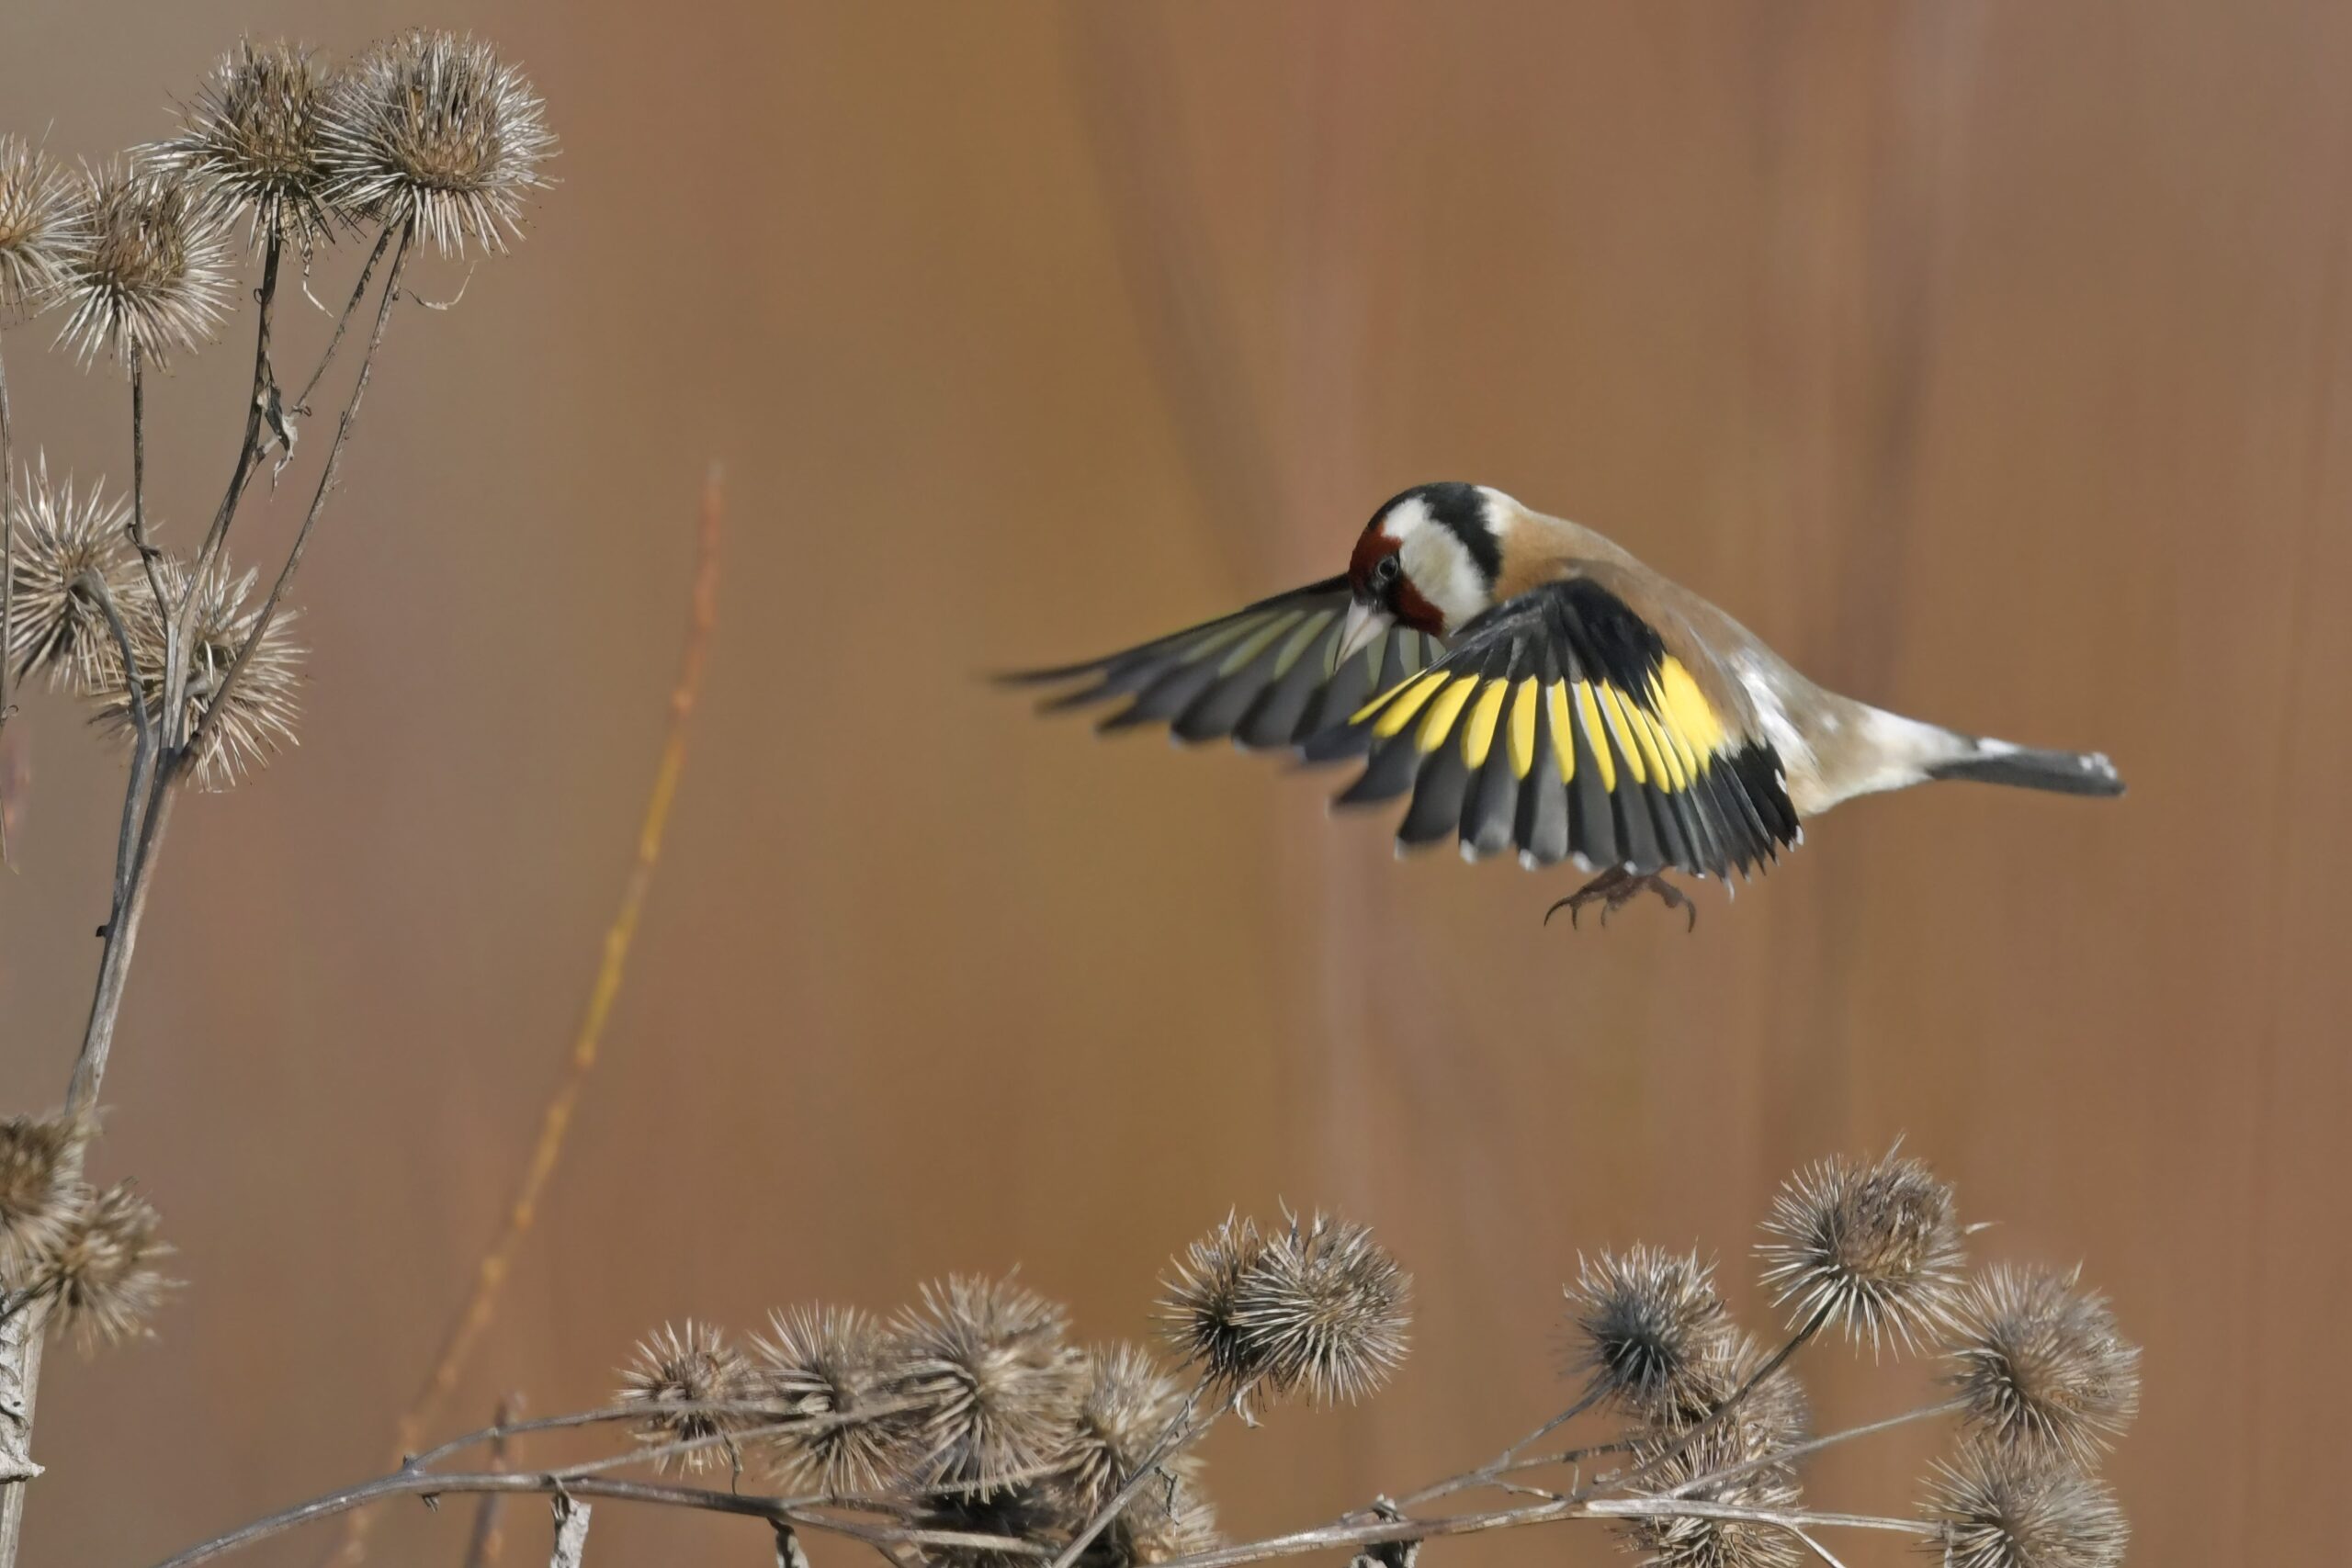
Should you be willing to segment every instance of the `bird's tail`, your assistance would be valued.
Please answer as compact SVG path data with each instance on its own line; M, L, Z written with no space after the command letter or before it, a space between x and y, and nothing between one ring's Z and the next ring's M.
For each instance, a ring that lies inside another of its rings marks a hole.
M1973 739L1964 755L1931 765L1926 770L1929 778L1972 780L2060 793L2103 796L2121 795L2126 788L2115 767L2103 753L2087 753L2029 748L1994 739Z

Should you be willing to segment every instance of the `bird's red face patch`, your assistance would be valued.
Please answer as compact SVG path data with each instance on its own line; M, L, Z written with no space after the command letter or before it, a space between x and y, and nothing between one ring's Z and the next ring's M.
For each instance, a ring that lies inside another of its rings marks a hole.
M1376 526L1361 535L1351 558L1349 577L1356 598L1380 606L1400 625L1433 636L1443 636L1444 619L1442 611L1421 593L1403 567L1398 541Z

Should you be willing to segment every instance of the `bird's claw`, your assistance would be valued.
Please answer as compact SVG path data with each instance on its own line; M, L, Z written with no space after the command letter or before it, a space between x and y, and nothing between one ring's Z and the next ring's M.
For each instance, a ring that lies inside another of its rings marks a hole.
M1645 891L1655 893L1669 909L1680 909L1686 914L1686 931L1695 931L1696 905L1679 889L1659 874L1634 874L1621 868L1612 868L1599 874L1579 890L1555 902L1545 913L1544 924L1564 907L1570 912L1572 929L1578 929L1581 908L1595 902L1601 904L1600 925L1605 929L1610 916Z

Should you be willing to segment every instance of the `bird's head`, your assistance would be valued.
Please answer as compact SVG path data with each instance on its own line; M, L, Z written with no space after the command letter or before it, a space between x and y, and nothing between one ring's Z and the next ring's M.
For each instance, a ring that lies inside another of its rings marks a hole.
M1349 572L1353 599L1336 656L1341 661L1398 624L1434 637L1448 637L1491 605L1503 558L1504 531L1517 509L1508 497L1485 487L1450 482L1418 486L1393 498L1374 515L1356 544Z

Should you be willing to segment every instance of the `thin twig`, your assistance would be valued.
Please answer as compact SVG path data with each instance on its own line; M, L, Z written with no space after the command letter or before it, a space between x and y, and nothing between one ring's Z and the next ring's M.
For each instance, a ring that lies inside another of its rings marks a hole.
M1800 1528L1791 1531L1800 1541L1813 1552L1819 1561L1832 1568L1845 1568L1845 1564L1810 1534Z
M1396 1502L1396 1506L1407 1509L1464 1490L1499 1483L1499 1478L1522 1467L1521 1457L1525 1450L1594 1405L1605 1391L1598 1386L1514 1443L1484 1466L1420 1489ZM1596 1450L1574 1450L1558 1456L1547 1456L1536 1463L1549 1465L1574 1461L1589 1456Z
M1661 1494L1671 1498L1713 1489L1759 1469L1781 1466L1834 1446L1925 1419L1958 1413L1967 1407L1966 1400L1956 1400L1917 1408L1873 1422L1776 1449L1696 1477Z
M145 527L144 488L144 363L139 344L134 340L130 344L129 363L131 400L130 430L132 458L131 513L128 525L129 536L141 561L160 617L169 618L170 606L158 563L160 554L149 542Z
M186 767L203 756L206 744L233 696L245 670L269 629L339 474L341 459L368 388L376 355L386 331L413 236L413 223L401 226L369 339L312 498L283 566L253 622L253 626L187 744L175 754L174 766Z
M134 726L134 750L119 827L116 865L108 919L108 929L121 918L127 898L139 822L155 758L156 745L155 725L145 700L138 661L123 615L102 574L87 569L76 578L74 588L88 594L98 605L115 639L125 674L126 695Z
M1046 1549L1017 1539L972 1532L929 1530L865 1523L822 1511L822 1506L779 1497L594 1476L566 1479L546 1472L402 1473L388 1475L311 1500L252 1523L165 1560L155 1568L189 1568L314 1521L344 1514L391 1497L491 1493L550 1495L557 1493L757 1517L870 1542L988 1551L1008 1555L1043 1558Z
M502 1552L503 1538L499 1526L503 1496L497 1494L484 1494L480 1502L461 1568L491 1568ZM489 1472L495 1473L506 1472L509 1442L505 1428L513 1424L518 1398L511 1394L501 1399L495 1408L488 1462Z
M533 1224L545 1191L558 1168L581 1094L598 1060L601 1043L622 983L638 926L659 864L666 829L684 764L691 719L699 700L716 621L724 496L721 472L715 465L706 477L697 531L696 560L687 637L671 698L667 734L638 833L636 857L619 906L605 935L601 960L562 1079L542 1114L539 1133L503 1227L479 1262L471 1294L456 1317L426 1381L396 1427L396 1453L413 1451L457 1383L475 1346L494 1320L514 1258ZM343 1563L363 1560L368 1517L354 1514L339 1551Z
M1943 1527L1934 1521L1878 1516L1798 1510L1779 1510L1725 1504L1698 1498L1652 1497L1593 1499L1579 1506L1585 1517L1689 1517L1770 1524L1793 1531L1805 1527L1873 1529L1928 1537L1939 1534Z
M372 274L393 237L393 230L387 228L381 231L359 274L351 296L337 320L334 332L319 362L290 410L296 413L308 413L311 397L328 368L364 296Z
M514 1438L545 1432L643 1419L649 1412L642 1403L610 1405L595 1409L495 1425L459 1436L426 1450L405 1457L401 1467L405 1471L424 1471L452 1454L486 1443L495 1446ZM668 1403L661 1407L663 1415L776 1415L780 1409L775 1401L728 1401ZM812 1426L830 1417L809 1417Z

